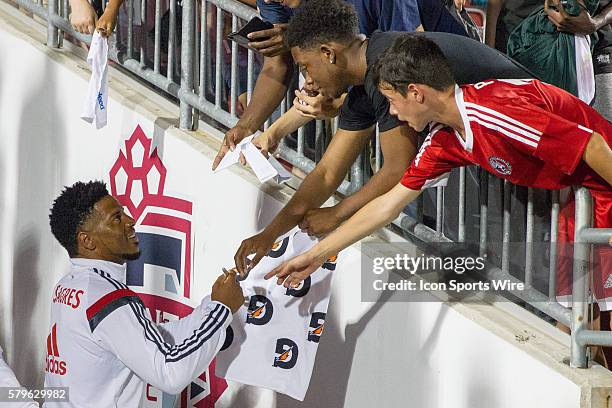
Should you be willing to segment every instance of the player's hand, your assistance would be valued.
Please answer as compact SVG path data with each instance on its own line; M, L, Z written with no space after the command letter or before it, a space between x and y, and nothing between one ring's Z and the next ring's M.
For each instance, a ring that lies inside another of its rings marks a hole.
M254 132L247 128L239 124L238 124L226 132L223 142L219 150L217 155L214 160L212 166L212 170L216 169L221 161L228 151L234 151L237 144L245 138L249 136ZM246 165L246 161L241 153L240 161L242 165Z
M72 26L74 30L82 34L93 34L98 18L96 12L87 0L74 0L71 4L71 13L69 17Z
M114 8L110 6L107 6L103 14L97 22L96 27L101 36L105 37L109 37L112 33L116 25L119 10Z
M333 206L333 207L319 208L308 210L301 222L299 224L299 228L310 236L321 237L330 233L336 229L344 220L344 218L340 216L337 206Z
M244 304L244 297L242 289L236 279L236 272L233 268L229 273L225 273L219 276L214 284L213 284L211 296L211 300L220 302L227 306L234 313Z
M314 257L309 251L281 264L263 277L267 280L276 277L277 279L277 284L279 285L283 284L284 287L289 288L289 287L294 288L298 287L300 283L317 270L324 262Z
M244 240L238 249L234 257L236 268L241 277L244 278L250 269L256 266L259 261L270 251L277 237L269 234L264 230L262 232ZM246 257L254 253L255 255L251 261Z
M270 133L266 131L254 138L253 138L252 142L261 152L266 158L271 154L275 152L279 146L280 140L277 140L275 136Z
M267 57L273 57L290 51L285 45L284 40L284 33L288 26L288 24L274 24L274 28L259 31L248 34L248 37L250 41L248 46L260 52Z
M340 101L341 97L336 99L324 96L316 91L296 90L295 92L296 98L294 98L293 105L299 113L303 116L315 119L325 119L332 118L338 115L339 109L342 104Z
M558 10L556 10L549 8L549 2L545 0L545 11L548 15L548 19L556 26L558 31L567 32L582 35L590 35L599 29L597 22L586 10L582 9L579 15L573 16L567 13L559 0L552 0Z
M454 0L454 3L455 7L459 12L463 10L465 4L465 0Z

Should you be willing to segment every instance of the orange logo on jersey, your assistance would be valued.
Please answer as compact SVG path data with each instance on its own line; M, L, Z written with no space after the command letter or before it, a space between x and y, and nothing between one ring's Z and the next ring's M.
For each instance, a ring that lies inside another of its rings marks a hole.
M278 357L275 359L278 361L286 361L289 357L290 353L293 348L291 348L289 349L283 353Z
M265 309L265 305L263 305L256 309L248 312L249 317L257 318L261 316L261 315Z
M324 324L322 324L314 330L313 329L312 334L319 335L319 337L322 333L323 332Z
M249 301L249 304L247 308L247 314L246 323L249 324L259 325L259 326L267 324L271 319L274 312L274 308L272 302L266 297L262 295L252 295Z
M336 263L337 261L338 255L335 255L329 258L323 263L322 268L333 271L336 267Z
M325 324L326 313L318 312L314 312L311 317L310 326L308 334L307 340L312 342L319 343L320 338L323 332Z
M267 256L274 258L277 258L283 255L287 249L289 240L289 237L285 237L283 240L275 242L272 246L272 247Z
M277 340L276 345L275 352L277 355L274 359L273 366L284 369L289 369L293 368L296 364L298 359L298 347L296 343L290 339L286 338L281 338Z

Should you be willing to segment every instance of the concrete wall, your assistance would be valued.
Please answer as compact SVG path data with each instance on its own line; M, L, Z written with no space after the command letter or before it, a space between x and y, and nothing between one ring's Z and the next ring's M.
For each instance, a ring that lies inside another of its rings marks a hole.
M210 168L218 141L208 135L182 132L174 128L179 111L171 104L116 71L111 72L108 126L99 132L78 118L89 76L84 62L67 51L51 51L45 48L43 33L32 21L17 19L15 10L0 2L0 131L0 339L21 382L30 386L40 385L44 377L45 340L48 333L50 294L55 283L67 270L68 258L49 232L47 215L52 201L64 186L78 180L101 179L108 181L110 169L138 125L156 148L167 170L164 194L192 202L193 256L191 299L196 301L207 293L221 266L231 265L234 252L241 240L265 226L291 192L270 185L262 189L248 170L236 169L213 175ZM385 299L376 303L360 302L359 247L351 247L335 274L333 294L309 392L303 404L269 391L231 384L218 400L216 407L420 407L486 408L499 407L577 407L584 396L585 378L561 362L567 355L567 338L550 336L549 330L536 319L525 320L492 306L454 306L438 303L398 303ZM529 342L516 342L518 332L534 334Z

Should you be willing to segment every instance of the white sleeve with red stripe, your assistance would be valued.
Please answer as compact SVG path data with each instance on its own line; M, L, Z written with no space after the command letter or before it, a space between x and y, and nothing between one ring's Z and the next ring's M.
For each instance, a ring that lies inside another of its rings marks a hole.
M192 324L190 336L175 344L165 341L157 327L149 318L144 306L135 293L128 289L119 289L109 293L87 309L87 315L92 336L100 345L114 354L131 370L146 382L167 393L178 394L195 378L206 369L221 347L225 339L226 329L232 321L232 314L228 307L218 302L208 302L204 307L195 309L189 319Z

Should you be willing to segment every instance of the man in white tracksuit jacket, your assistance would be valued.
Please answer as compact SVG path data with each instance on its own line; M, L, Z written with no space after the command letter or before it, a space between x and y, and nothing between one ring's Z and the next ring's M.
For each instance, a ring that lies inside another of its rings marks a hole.
M123 212L122 206L111 196L102 182L78 183L65 189L55 201L50 214L50 223L53 234L66 249L71 258L72 268L56 285L52 297L51 318L47 347L45 387L69 387L69 402L46 402L45 407L139 407L146 382L170 394L178 394L195 378L206 369L223 344L233 313L237 311L244 301L241 289L233 273L221 275L212 287L211 301L205 300L189 316L174 322L157 325L150 320L142 302L126 285L126 260L138 258L139 252L138 240L134 228L134 220Z

